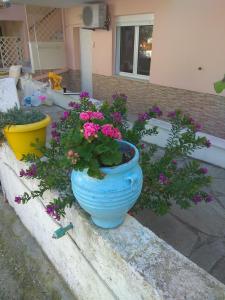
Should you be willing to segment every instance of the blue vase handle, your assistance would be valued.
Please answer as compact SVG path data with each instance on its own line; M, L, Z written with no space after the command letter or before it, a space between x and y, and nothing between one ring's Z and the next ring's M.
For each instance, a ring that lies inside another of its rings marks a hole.
M133 176L127 177L126 180L128 180L131 186L132 191L134 191L134 188L137 183L138 179L139 178L135 175Z

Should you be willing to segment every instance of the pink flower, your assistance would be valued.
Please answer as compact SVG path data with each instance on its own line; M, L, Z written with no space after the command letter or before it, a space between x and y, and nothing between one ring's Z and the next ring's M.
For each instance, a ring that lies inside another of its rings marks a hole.
M85 139L89 139L91 137L96 137L97 134L100 129L100 125L92 123L93 122L89 122L85 123L83 127L84 131L84 135Z
M80 113L80 119L84 121L86 121L90 120L90 113L88 112L84 112Z
M97 119L101 120L104 119L104 115L100 112L92 112L91 115L91 119Z
M88 121L93 119L97 119L101 120L105 118L104 117L103 113L99 112L85 111L87 112L84 112L80 113L80 119L84 121Z
M119 139L119 141L122 137L122 136L118 128L114 128L112 124L106 124L102 126L101 131L103 135L110 137L114 139Z

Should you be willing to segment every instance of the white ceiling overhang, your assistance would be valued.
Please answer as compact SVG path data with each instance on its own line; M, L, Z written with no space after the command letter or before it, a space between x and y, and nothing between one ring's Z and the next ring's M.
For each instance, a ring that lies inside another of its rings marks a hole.
M78 4L83 4L87 3L96 2L96 0L86 0L88 1L82 0L12 0L11 3L16 4L36 5L41 6L53 7L57 7L62 8L71 7Z

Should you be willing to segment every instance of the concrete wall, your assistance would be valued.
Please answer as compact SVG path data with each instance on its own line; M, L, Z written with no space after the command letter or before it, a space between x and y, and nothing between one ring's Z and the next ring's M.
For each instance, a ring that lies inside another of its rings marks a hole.
M0 151L0 179L5 196L24 224L42 247L44 251L68 284L78 299L105 300L117 299L142 300L168 299L172 300L207 299L225 299L225 286L179 253L134 219L128 215L123 226L113 230L107 230L99 229L90 222L90 218L76 205L67 211L67 216L61 221L61 225L66 225L71 221L75 228L66 236L58 240L51 239L52 234L60 225L49 217L45 211L45 206L48 201L58 194L54 192L47 192L42 199L33 200L26 205L19 205L14 202L14 196L38 187L38 180L27 180L19 177L19 169L26 167L23 162L17 161L14 155L7 145L3 145Z

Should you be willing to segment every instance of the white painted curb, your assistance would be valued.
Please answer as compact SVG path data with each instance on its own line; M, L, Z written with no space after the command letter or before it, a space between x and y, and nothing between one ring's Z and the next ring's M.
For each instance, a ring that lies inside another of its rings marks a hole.
M203 136L207 138L211 142L211 146L210 148L206 148L194 151L191 157L198 159L203 161L220 167L225 168L225 140L206 133L201 132L197 132L197 136L203 137ZM152 118L154 119L149 120L147 127L151 128L157 125L159 134L152 136L147 136L143 137L143 141L147 142L148 143L155 144L161 147L165 147L167 140L168 140L171 128L171 124L165 121L156 119Z

